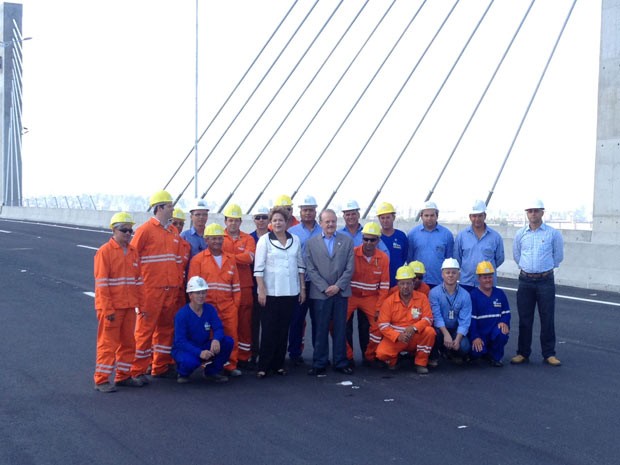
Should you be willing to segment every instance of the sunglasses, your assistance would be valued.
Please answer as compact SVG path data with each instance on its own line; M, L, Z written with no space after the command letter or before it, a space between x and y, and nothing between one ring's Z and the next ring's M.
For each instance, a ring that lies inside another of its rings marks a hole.
M119 231L126 234L127 233L133 234L132 233L134 232L133 229L129 228L118 228Z
M373 243L378 241L378 238L374 237L370 238L368 237L364 237L361 239L365 242L368 242Z
M183 226L184 224L184 222L178 221L174 221L173 220L172 225L177 226Z
M266 215L256 215L255 217L254 215L254 220L267 220L268 218L268 216Z

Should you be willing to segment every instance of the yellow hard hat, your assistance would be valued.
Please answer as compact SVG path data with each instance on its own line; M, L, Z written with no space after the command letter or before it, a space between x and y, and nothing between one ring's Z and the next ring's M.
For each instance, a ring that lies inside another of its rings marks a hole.
M426 272L425 267L423 263L419 261L413 261L408 264L408 265L412 271L416 274L425 274Z
M476 268L476 273L477 275L486 274L493 274L495 271L493 266L491 262L487 261L483 261L479 263L478 264Z
M278 196L274 202L274 206L281 206L288 207L293 205L293 203L291 197L285 194L281 194L283 195Z
M216 223L213 223L206 226L204 233L204 237L215 236L224 236L225 232L224 228L220 225Z
M378 216L390 213L395 213L395 209L393 205L392 204L387 202L384 202L378 207L376 215Z
M173 213L172 218L184 221L186 220L186 216L182 209L177 207L177 208L174 209Z
M150 197L150 202L149 206L152 207L156 205L164 203L173 202L173 198L172 198L171 194L164 190L160 190L156 192Z
M129 213L125 212L118 212L113 215L110 221L110 228L113 229L115 224L121 224L128 223L134 225L135 223L132 217Z
M381 228L377 223L373 222L369 222L364 225L364 226L362 230L362 234L367 234L377 236L381 236Z
M227 205L223 212L224 216L228 218L242 218L243 214L242 215L242 210L240 206L236 204L230 204L228 205Z
M415 278L415 275L413 271L409 266L405 265L398 268L396 274L396 280L400 280L413 279Z

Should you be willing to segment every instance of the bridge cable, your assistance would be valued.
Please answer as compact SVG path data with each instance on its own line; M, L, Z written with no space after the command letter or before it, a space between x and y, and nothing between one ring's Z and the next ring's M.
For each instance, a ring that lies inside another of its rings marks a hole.
M199 172L212 154L239 116L273 68L289 45L297 34L318 3L318 0L315 0L314 4L306 14L302 20L268 69L255 87L252 92L225 130L199 167L198 170ZM194 176L192 176L190 180L177 197L174 203L176 204L181 197L194 180Z
M370 0L366 0L346 29L342 34L339 39L306 86L273 133L267 142L249 167L226 199L222 204L218 212L220 214L227 203L246 178L263 155L265 151L294 110L298 104L331 57L366 7ZM250 208L247 213L248 215L252 209Z
M373 29L355 55L330 92L324 100L292 147L284 158L282 162L262 189L249 208L247 212L249 214L264 192L275 178L293 152L296 147L318 115L350 69L368 43L397 0L393 0ZM294 198L296 192L294 192L292 198Z
M224 165L211 183L201 196L201 198L204 198L220 177L235 157L242 146L270 107L299 66L332 19L345 0L340 0L320 29L291 70L275 93L260 114ZM225 205L232 195L232 192L224 203L222 205L217 213L221 213Z
M529 14L536 0L532 0L513 35L509 43L495 69L469 118L449 156L434 184L425 199L425 202L431 198L437 186L452 158L460 144L487 93L510 50ZM418 211L415 220L417 222L420 216L420 211Z
M498 181L502 173L509 156L519 135L523 125L542 82L559 43L576 4L577 0L574 0L570 8L559 33L543 70L531 98L524 113L520 123L504 159L491 189L484 204L488 205L493 194Z

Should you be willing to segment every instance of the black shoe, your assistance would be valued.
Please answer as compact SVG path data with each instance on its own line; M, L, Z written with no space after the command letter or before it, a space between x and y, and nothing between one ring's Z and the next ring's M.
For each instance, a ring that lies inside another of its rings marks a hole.
M353 368L355 368L355 361L353 359L349 359L347 361L348 363L348 367Z
M493 367L503 367L503 362L500 360L490 360L490 365Z
M144 382L139 378L134 378L130 377L123 380L115 382L116 387L117 386L132 387L142 387L144 386Z
M345 366L347 367L338 368L334 368L334 370L343 374L349 375L353 374L354 370L349 366Z
M169 366L168 370L162 373L154 375L150 375L154 378L163 379L177 379L177 375L178 375L175 367L173 366Z
M326 374L326 369L324 368L312 368L306 373L310 376L325 376Z
M302 356L298 356L300 357L291 357L290 359L293 366L298 367L305 365L305 362Z

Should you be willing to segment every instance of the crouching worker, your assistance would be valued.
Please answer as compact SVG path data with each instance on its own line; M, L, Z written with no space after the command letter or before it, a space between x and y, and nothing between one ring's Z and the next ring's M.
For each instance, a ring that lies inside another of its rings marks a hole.
M387 363L389 369L396 369L398 356L402 352L415 353L414 360L417 373L422 374L428 374L427 366L430 353L435 341L435 332L433 328L433 316L428 299L423 293L414 291L415 273L407 266L402 266L397 271L396 276L399 292L391 295L385 300L381 308L378 320L379 329L384 336L377 348L376 355L378 359Z
M470 336L472 347L471 354L473 358L486 357L493 367L503 367L504 346L508 343L510 319L511 315L508 300L504 292L493 285L495 271L492 264L486 260L477 264L476 272L480 286L473 289L470 294L472 302L472 316L470 330Z
M208 286L205 280L197 275L189 279L186 290L189 298L189 303L180 309L176 315L175 320L174 347L173 345L172 355L176 362L178 375L177 382L186 383L190 381L191 374L199 367L204 367L205 378L219 383L228 381L227 377L221 374L224 365L229 359L234 343L232 338L224 335L223 325L217 314L216 308L205 302Z

